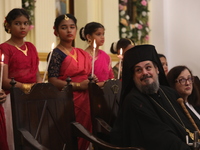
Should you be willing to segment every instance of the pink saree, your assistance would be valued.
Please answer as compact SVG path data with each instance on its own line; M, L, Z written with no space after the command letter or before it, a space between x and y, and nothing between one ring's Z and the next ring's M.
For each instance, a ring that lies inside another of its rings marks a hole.
M71 51L72 56L73 55L75 50L77 54L77 61L68 55L64 60L62 63L60 70L60 74L59 79L64 80L68 77L72 78L72 82L80 82L84 80L88 79L88 77L91 72L91 63L90 59L89 54L81 49L75 48ZM92 132L92 127L90 114L90 110L89 95L87 90L83 91L75 91L73 92L74 98L74 105L75 109L76 121L80 123L87 129L91 132ZM78 140L79 144L79 150L85 150L88 148L89 144L90 143L81 138Z
M114 78L114 76L111 64L111 60L108 54L104 52L105 51L99 49L98 52L98 54L95 61L94 66L94 73L98 78L99 82L102 82L107 80L110 79Z

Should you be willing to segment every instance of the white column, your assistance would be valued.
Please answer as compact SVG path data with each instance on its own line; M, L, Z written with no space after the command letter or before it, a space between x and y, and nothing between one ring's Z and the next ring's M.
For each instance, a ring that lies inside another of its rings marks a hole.
M98 11L102 13L102 24L104 25L105 29L105 42L103 48L103 50L107 52L108 53L110 53L110 47L112 42L117 42L119 39L119 17L118 0L102 0L102 5L101 10Z
M75 2L74 0L75 13L74 11L76 19L77 17L78 23L78 27L79 29L87 24L88 23L93 21L98 22L104 25L105 29L105 42L103 46L101 47L105 52L110 53L110 51L109 51L111 43L118 40L119 39L118 28L119 24L118 17L118 0L76 0ZM79 30L78 31L76 41L76 47L78 47L84 49L86 48L87 44L86 42L82 41L79 37Z
M0 30L0 43L2 43L9 39L10 35L5 32L4 28L3 23L7 14L8 14L8 12L14 8L21 8L22 6L21 0L1 0L0 3L0 24L1 22L0 27L1 25Z
M43 0L37 0L35 4L36 4L35 13L35 45L37 48L38 52L44 52L49 53L51 49L52 42L55 42L55 46L56 44L56 38L53 32L53 26L55 18L56 18L55 13L55 1Z
M56 38L53 32L54 32L53 28L55 17L56 19L55 2L56 1L44 0L37 0L35 4L36 4L35 11L35 45L39 53L49 53L51 50L51 46L54 41L55 45L56 47ZM46 61L40 61L39 68L40 71L44 71L46 69L47 63Z

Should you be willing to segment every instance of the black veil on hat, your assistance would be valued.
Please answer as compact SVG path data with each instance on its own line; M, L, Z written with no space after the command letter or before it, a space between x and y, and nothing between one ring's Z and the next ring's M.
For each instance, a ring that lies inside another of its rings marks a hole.
M121 102L130 91L135 85L133 81L133 68L136 64L140 62L149 60L155 63L156 63L157 66L159 71L159 81L160 85L162 85L169 86L161 63L155 48L155 46L146 44L148 45L139 45L132 48L125 52L123 60L122 77L122 87L121 98Z

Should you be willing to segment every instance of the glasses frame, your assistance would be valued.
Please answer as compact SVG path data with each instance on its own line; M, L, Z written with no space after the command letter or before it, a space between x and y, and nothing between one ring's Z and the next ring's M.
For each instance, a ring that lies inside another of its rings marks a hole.
M192 84L194 82L194 78L192 77L190 77L186 79L184 78L176 79L175 81L182 85L185 85L187 82L188 80L189 84Z

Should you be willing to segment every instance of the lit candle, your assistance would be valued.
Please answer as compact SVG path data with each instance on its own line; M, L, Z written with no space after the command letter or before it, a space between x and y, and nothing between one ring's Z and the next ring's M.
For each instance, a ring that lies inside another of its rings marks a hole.
M52 43L52 45L50 53L48 60L47 65L43 78L43 84L45 81L46 76L48 69L49 65L52 55L54 47L54 43Z
M96 43L94 38L93 47L93 52L92 65L92 75L91 75L93 78L94 74L94 67L95 55Z
M120 60L119 61L118 74L118 78L116 79L120 79L121 66L122 58L122 48L120 48L120 55L118 56Z
M4 54L2 54L2 55L1 59L2 57L1 64L1 72L0 76L1 74L0 79L0 87L2 90L2 84L3 76L3 72L4 58Z

